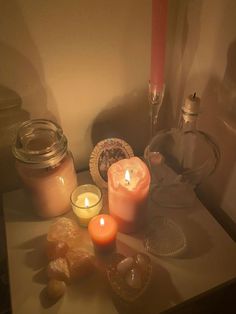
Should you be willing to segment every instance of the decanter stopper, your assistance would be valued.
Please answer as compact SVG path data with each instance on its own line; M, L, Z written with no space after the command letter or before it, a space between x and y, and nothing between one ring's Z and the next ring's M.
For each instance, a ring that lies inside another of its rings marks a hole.
M182 109L183 113L189 114L191 115L195 115L199 114L200 110L200 98L196 96L196 93L192 94L194 95L189 95L186 99L184 104L181 109Z

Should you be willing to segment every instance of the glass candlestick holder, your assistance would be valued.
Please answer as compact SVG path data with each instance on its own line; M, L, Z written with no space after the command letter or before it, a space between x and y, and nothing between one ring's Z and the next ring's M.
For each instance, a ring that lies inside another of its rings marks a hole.
M150 82L149 83L149 95L150 115L150 134L151 138L155 135L157 131L158 119L160 109L162 105L165 92L165 86L164 84L162 89L159 89L157 85Z

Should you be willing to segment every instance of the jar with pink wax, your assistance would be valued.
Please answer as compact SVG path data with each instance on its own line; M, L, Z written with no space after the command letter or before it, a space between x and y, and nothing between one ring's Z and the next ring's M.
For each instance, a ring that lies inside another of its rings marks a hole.
M65 213L71 209L70 200L70 194L77 185L77 179L72 154L68 151L67 140L61 128L55 123L49 120L41 119L33 119L22 123L19 128L13 146L13 151L16 161L16 168L20 178L23 183L26 190L31 198L32 204L38 215L44 218L48 218L58 216Z

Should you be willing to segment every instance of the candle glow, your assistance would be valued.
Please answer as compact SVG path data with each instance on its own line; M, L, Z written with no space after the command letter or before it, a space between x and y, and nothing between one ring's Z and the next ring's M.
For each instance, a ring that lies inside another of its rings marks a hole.
M72 192L71 197L71 203L73 210L79 221L79 224L83 226L87 226L89 222L94 216L98 215L103 205L103 201L102 194L100 190L97 186L89 184L79 186Z
M128 185L130 183L131 179L129 170L126 170L125 173L125 180L127 183Z
M102 251L113 250L116 244L117 227L117 223L116 222L110 215L103 214L93 218L89 223L88 227L88 231L89 233L96 250Z
M84 203L86 208L90 207L89 206L89 200L86 196L85 199Z

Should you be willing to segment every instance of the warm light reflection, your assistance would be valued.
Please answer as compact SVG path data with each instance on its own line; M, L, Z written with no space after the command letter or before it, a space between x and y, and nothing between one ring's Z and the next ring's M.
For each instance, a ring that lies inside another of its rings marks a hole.
M126 170L125 173L125 180L127 184L129 184L131 179L130 177L130 173L129 170Z
M85 199L84 203L86 208L90 207L89 206L89 200L86 196Z
M65 184L64 179L63 177L59 177L60 182L64 185Z
M104 218L100 218L100 225L103 226L104 226L105 222Z

